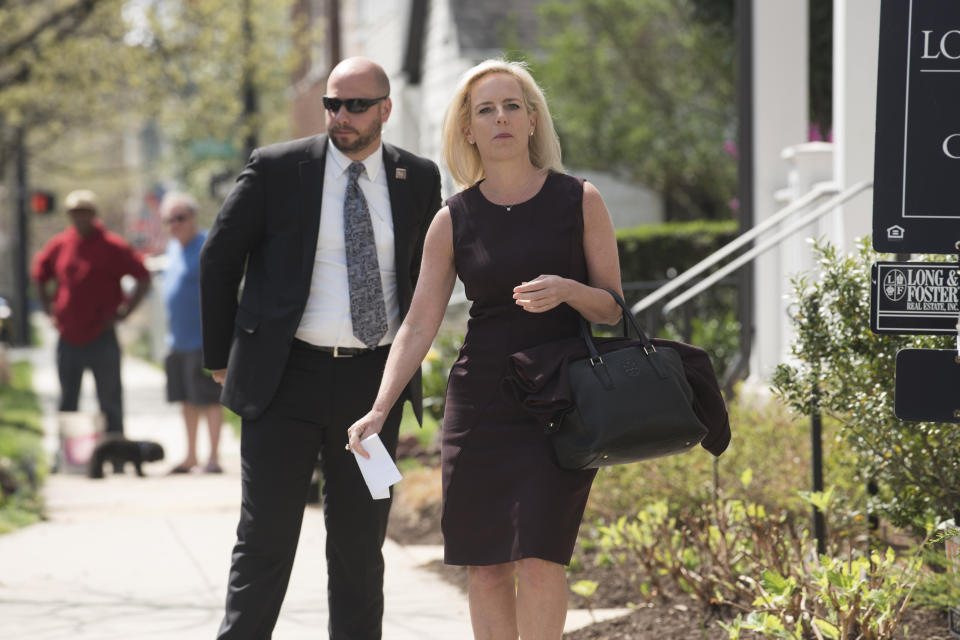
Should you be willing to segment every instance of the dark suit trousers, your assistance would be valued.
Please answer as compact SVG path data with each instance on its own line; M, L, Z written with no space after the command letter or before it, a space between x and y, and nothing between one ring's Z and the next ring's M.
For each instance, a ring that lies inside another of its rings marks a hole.
M277 394L259 419L243 421L241 441L242 471L242 505L228 586L226 614L217 637L221 640L269 640L279 614L293 564L311 477L319 456L323 482L322 492L325 523L330 637L335 640L371 640L380 638L383 609L383 546L391 500L372 500L352 453L345 450L347 428L372 407L389 349L383 348L355 358L342 358L294 346ZM394 406L380 435L392 457L395 453L403 401Z
M77 412L83 374L86 369L90 369L93 373L99 406L105 418L107 432L123 436L123 417L121 363L121 354L114 327L110 325L103 333L90 343L77 345L68 342L61 337L58 342L57 351L58 374L61 386L60 411L69 412Z

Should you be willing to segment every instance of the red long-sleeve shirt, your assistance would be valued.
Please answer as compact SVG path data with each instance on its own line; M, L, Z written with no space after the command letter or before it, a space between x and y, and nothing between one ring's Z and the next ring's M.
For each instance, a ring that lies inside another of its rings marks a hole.
M35 257L32 269L32 278L43 286L53 278L57 283L52 312L63 339L72 344L86 344L98 337L115 314L124 297L120 282L123 275L130 275L140 281L150 276L140 257L123 238L105 229L99 221L94 221L94 229L86 236L81 236L73 226L53 237Z

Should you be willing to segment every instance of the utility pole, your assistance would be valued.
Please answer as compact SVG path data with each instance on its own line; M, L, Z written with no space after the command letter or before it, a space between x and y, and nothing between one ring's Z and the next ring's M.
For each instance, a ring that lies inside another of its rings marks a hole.
M24 346L29 345L31 340L29 320L29 289L28 256L29 252L27 156L25 144L25 133L22 126L17 126L15 133L14 145L15 149L16 197L16 226L17 232L14 270L15 276L15 295L13 307L14 329L12 339L14 344Z
M258 110L258 97L253 78L253 45L254 41L253 26L251 18L251 0L243 0L242 11L243 75L242 83L243 121L246 132L244 140L244 162L249 158L254 149L258 147L257 128L255 122Z
M329 54L329 70L332 70L341 60L341 39L340 16L340 5L339 0L328 0L328 14L327 18L328 26Z

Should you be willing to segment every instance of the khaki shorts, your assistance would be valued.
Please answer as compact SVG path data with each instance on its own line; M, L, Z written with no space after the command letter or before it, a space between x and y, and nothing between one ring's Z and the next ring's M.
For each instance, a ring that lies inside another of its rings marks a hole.
M165 369L167 377L167 401L172 402L186 402L199 406L219 404L221 388L202 367L202 355L200 350L181 352L172 352L165 358Z

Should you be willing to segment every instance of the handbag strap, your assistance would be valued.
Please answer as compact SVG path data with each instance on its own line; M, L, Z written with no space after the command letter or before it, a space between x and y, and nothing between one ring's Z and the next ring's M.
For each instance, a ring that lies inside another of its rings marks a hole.
M656 350L654 346L639 324L634 316L627 306L625 301L615 290L604 288L613 298L621 308L623 320L623 325L624 337L629 337L629 327L632 326L638 338L646 349L652 352Z
M656 353L656 349L633 315L620 295L611 289L604 288L613 298L621 308L622 312L624 328L624 337L629 337L628 323L632 326L640 342L647 359L661 378L666 378L667 374L658 358L650 356ZM606 369L605 364L594 341L589 323L580 315L581 334L584 340L590 355L590 363L600 380L606 388L611 388L613 383Z

